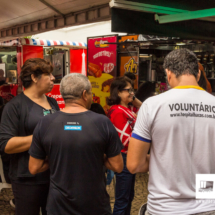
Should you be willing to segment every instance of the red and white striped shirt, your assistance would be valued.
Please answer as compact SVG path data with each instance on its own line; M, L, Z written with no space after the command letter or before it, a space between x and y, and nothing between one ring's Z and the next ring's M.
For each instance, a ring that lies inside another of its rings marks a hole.
M127 153L128 148L128 144L136 121L136 114L130 110L130 106L127 108L121 105L112 105L108 112L108 116L111 121L115 127L117 131L121 141L124 147L120 152Z

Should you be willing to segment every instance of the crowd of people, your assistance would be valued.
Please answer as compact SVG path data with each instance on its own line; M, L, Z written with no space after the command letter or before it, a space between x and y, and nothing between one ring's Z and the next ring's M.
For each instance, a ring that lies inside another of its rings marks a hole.
M23 65L20 76L25 90L5 105L1 118L0 129L0 153L10 154L10 162L9 175L15 199L15 205L16 215L38 215L41 209L43 215L130 215L132 202L134 195L135 174L139 172L149 172L148 196L147 209L140 215L184 215L193 214L204 215L215 214L215 204L205 200L197 201L196 196L196 174L215 174L215 145L213 141L215 137L214 115L215 111L215 100L213 95L209 93L211 89L206 79L203 67L199 64L196 55L187 49L179 49L169 53L163 62L168 84L171 89L157 96L153 96L153 86L148 82L141 85L135 95L134 90L134 79L130 73L114 79L110 88L110 97L106 100L110 107L107 116L99 104L92 104L92 86L87 77L81 74L73 73L65 76L60 83L60 91L66 107L60 111L56 101L45 95L53 89L54 79L52 74L53 68L51 64L45 60L36 58L27 60ZM116 178L115 201L113 213L110 206L110 200L106 190L106 183L105 174L106 170L115 172Z

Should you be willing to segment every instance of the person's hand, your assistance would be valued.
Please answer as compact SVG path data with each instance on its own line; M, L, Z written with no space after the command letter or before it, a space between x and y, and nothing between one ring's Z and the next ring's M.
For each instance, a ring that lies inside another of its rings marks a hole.
M135 117L136 118L137 118L137 114L133 112L133 114Z

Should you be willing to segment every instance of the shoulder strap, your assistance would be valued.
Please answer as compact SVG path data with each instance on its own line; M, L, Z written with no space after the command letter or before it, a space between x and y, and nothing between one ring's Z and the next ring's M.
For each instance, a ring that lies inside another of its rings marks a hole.
M56 100L48 96L47 95L48 102L56 108L56 110L60 110Z

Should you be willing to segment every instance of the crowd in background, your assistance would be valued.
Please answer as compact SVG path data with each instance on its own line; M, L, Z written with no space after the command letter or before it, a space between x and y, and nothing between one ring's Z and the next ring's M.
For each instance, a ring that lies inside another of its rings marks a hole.
M149 208L146 214L191 214L215 210L214 206L205 205L194 205L193 201L179 208L181 202L176 202L171 212L169 199L188 198L193 199L193 188L188 188L188 193L182 191L181 198L177 185L168 179L172 188L166 185L162 188L161 184L165 182L165 176L179 177L183 186L193 186L193 175L191 185L183 178L184 174L180 172L171 173L172 168L176 167L170 165L170 174L164 169L168 167L167 157L172 162L177 153L191 153L193 157L199 155L199 145L193 153L185 147L183 151L180 147L176 153L171 145L177 141L178 133L182 133L182 139L189 145L191 141L181 126L177 127L172 119L159 121L166 113L163 107L167 108L176 102L199 102L203 101L213 104L210 84L207 79L203 68L193 53L185 49L177 51L167 56L164 66L167 76L167 82L177 91L171 90L161 96L154 96L155 89L153 83L147 82L141 84L135 93L134 88L134 81L136 77L131 73L127 73L122 77L115 78L111 84L110 95L107 102L110 107L107 116L99 104L92 104L92 87L87 77L76 73L67 75L62 79L60 87L61 94L65 102L65 109L60 112L56 100L45 95L52 90L54 84L53 69L52 64L44 60L36 58L27 60L24 64L21 71L21 78L25 91L14 98L1 108L0 140L0 149L4 165L5 174L12 185L15 201L16 215L39 215L40 207L43 215L71 214L84 215L105 215L112 214L108 195L105 186L105 171L112 178L115 172L116 180L114 215L129 215L134 194L135 172L150 172L150 187ZM189 161L196 172L213 173L214 169L213 158L209 156L208 159L210 164L206 169L199 167L195 157ZM211 122L205 121L206 128L204 137L207 148L206 153L215 150L215 146L211 146L207 134L207 129L215 131L211 126ZM186 87L186 93L179 90L180 86ZM177 121L182 124L186 123L181 118ZM177 62L182 67L174 69ZM183 162L179 159L177 165L180 166ZM156 127L153 123L158 123L160 127ZM195 130L191 136L195 139ZM148 153L152 149L151 159ZM186 166L178 167L182 171ZM178 131L171 130L171 125ZM161 180L160 189L157 181ZM166 127L170 129L166 131L162 126ZM149 158L152 163L149 168ZM196 119L195 124L201 123ZM166 203L159 198L166 199ZM200 93L192 90L201 90ZM186 156L183 160L189 160ZM203 164L209 164L206 160ZM200 98L194 99L195 95ZM174 60L176 55L178 61ZM159 155L162 159L159 162ZM161 205L165 206L160 210ZM165 151L166 146L169 151ZM167 166L162 166L162 162Z

